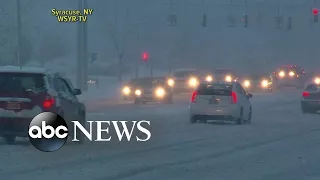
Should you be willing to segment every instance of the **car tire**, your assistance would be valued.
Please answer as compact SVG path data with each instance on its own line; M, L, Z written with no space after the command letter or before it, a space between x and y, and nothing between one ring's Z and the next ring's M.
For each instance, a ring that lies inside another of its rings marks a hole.
M173 99L172 95L166 99L166 103L168 104L172 104L173 103Z
M236 120L236 124L239 125L243 125L244 123L244 121L242 117L240 117Z
M141 104L141 101L136 99L134 100L134 104Z
M252 108L250 106L250 109L247 122L245 123L250 124L251 124L252 116Z
M200 120L200 123L202 123L206 124L207 122L207 120L203 119L205 120Z
M311 112L306 108L302 106L301 109L301 110L303 114L307 114Z
M191 124L195 124L197 121L198 120L194 117L196 116L190 116L190 122Z
M16 141L16 136L12 135L7 135L3 137L5 141L5 144L10 145L14 145Z
M243 113L243 108L241 108L240 117L239 116L236 120L236 124L238 125L240 125L244 124Z

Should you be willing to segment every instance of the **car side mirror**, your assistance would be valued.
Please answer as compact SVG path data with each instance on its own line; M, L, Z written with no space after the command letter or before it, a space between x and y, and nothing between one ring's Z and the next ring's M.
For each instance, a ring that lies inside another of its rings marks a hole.
M81 95L82 93L81 89L74 89L73 91L73 95Z
M252 98L254 96L250 93L248 93L247 96L248 99Z

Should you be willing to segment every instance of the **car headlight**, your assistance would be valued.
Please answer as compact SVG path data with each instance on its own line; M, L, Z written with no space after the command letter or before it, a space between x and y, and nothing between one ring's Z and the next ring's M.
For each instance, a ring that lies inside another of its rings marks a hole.
M167 84L172 87L173 87L175 83L173 79L168 79Z
M124 95L129 95L131 91L130 88L126 86L127 87L124 87L122 91Z
M316 77L314 80L314 83L318 85L319 83L320 85L320 78Z
M189 86L194 87L196 87L198 84L198 80L195 78L190 78L189 81Z
M261 86L264 88L268 87L269 83L267 80L262 80L261 82Z
M206 81L209 82L213 81L213 80L212 76L208 75L206 78Z
M232 77L229 75L225 77L225 81L230 82L232 81Z
M284 77L285 76L285 72L284 71L280 71L278 75L281 77Z
M136 90L135 91L135 95L140 96L142 93L142 91L138 89Z
M157 88L155 93L156 93L157 98L158 97L162 97L165 96L165 92L166 93L164 89L162 88Z
M290 73L289 71L289 76L293 77L295 74L295 73L291 71Z
M247 81L244 81L244 86L246 87L250 87L251 84L249 80L245 80Z

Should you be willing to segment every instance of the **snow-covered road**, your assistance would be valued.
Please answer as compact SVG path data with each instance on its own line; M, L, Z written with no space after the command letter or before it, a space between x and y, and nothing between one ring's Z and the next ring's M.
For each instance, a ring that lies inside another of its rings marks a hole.
M301 113L299 107L299 92L294 91L278 92L272 95L268 94L255 94L252 100L254 111L252 124L239 126L224 124L188 124L188 96L177 98L176 102L170 105L160 104L133 105L129 104L121 104L110 106L98 104L100 112L88 112L88 118L92 120L150 120L152 124L152 138L149 142L141 143L99 143L80 145L67 145L57 152L51 153L43 153L36 150L31 146L0 146L0 178L8 180L44 180L65 180L69 179L86 180L114 180L118 179L131 180L148 180L152 179L179 180L197 179L206 180L236 180L283 180L320 179L320 127L320 115L306 115Z

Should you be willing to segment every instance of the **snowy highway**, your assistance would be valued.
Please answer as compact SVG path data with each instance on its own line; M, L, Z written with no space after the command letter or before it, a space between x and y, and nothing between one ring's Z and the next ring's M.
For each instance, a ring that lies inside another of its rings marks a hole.
M311 180L320 179L319 163L320 159L320 116L301 114L299 100L301 91L289 90L284 92L277 92L273 94L255 94L252 99L253 109L252 125L234 125L217 123L199 124L189 124L188 109L189 95L181 95L175 98L174 104L156 104L134 105L126 102L102 103L104 101L89 104L88 120L150 120L152 124L152 138L149 142L131 143L91 143L87 142L83 145L67 145L57 152L49 153L40 152L30 145L23 143L14 146L0 145L0 178L8 180L22 180L26 179L39 180L65 180L69 179L86 180L152 180L186 180L190 179L209 180L279 180Z

